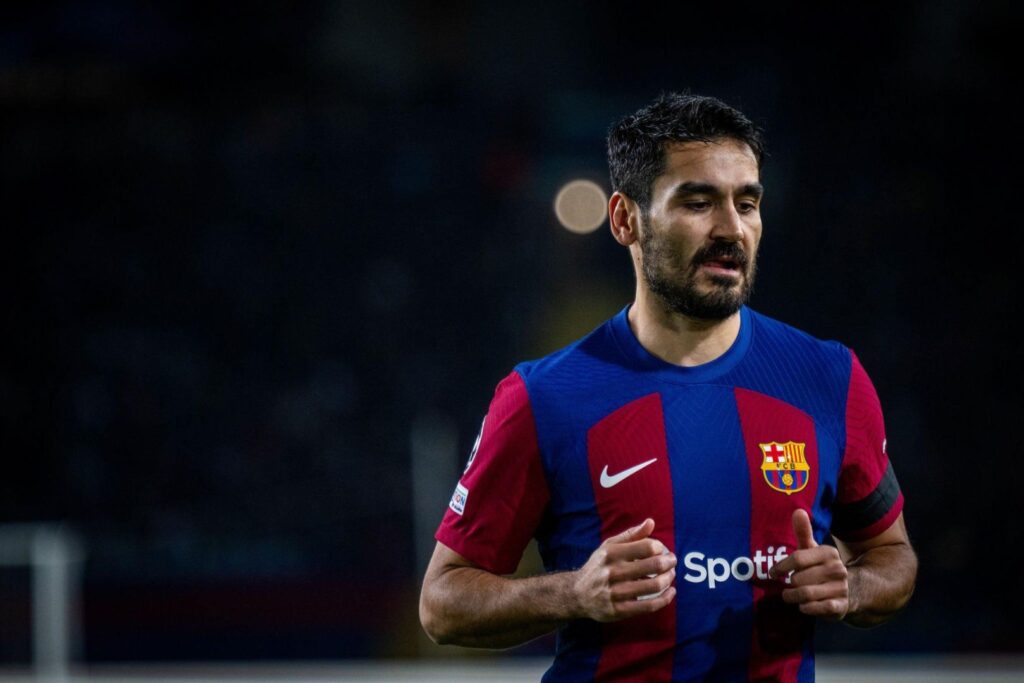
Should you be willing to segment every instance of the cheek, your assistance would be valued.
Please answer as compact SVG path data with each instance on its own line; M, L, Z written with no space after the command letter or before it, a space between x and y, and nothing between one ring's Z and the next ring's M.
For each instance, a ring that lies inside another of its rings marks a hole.
M684 230L679 230L665 235L660 239L665 248L676 254L688 259L697 251L702 242L700 238L691 234Z
M756 250L759 244L762 233L760 222L755 225L751 225L748 233L747 242L752 249L752 250Z
M674 265L677 270L686 270L692 266L692 262L697 250L697 246L684 239L671 239L665 241L665 254L669 261Z

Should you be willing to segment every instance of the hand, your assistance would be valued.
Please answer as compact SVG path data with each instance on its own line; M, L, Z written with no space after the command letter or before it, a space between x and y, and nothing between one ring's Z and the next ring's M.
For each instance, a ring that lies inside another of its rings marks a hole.
M648 518L640 525L608 539L593 553L584 566L577 570L573 590L581 616L604 622L616 621L636 615L652 613L665 607L674 599L676 590L674 586L676 559L659 540L649 538L654 529L654 521Z
M782 598L786 603L797 604L801 612L808 615L840 620L846 616L850 608L848 570L841 558L838 550L831 546L820 546L814 541L811 523L806 511L799 509L793 512L792 521L797 538L798 549L782 561L774 565L769 573L772 578L784 576L791 571L791 588L783 589Z

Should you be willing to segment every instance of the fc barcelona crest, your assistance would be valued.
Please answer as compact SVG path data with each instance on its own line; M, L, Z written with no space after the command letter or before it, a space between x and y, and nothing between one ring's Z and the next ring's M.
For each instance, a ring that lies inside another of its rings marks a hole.
M809 479L809 472L810 468L805 457L805 444L790 441L784 443L772 442L759 444L763 457L761 468L766 482L774 490L790 495L800 491L805 488Z

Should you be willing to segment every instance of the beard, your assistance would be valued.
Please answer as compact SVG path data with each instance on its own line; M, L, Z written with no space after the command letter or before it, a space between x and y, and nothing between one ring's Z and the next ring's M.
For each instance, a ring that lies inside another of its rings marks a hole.
M714 242L698 250L687 264L678 252L664 237L655 236L650 229L641 230L640 243L642 258L642 272L649 289L672 311L691 318L710 320L724 320L738 311L748 300L752 291L756 269L755 256L748 256L736 242ZM741 278L738 287L735 277L710 275L711 290L702 291L697 287L701 263L728 257L738 266L738 274Z

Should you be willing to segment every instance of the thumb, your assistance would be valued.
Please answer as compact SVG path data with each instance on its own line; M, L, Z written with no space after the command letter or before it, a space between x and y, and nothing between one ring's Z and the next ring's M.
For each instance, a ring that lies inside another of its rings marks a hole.
M605 543L626 543L642 539L650 536L654 529L654 521L650 518L646 518L641 524L628 529L621 533L606 539Z
M818 545L815 541L813 535L813 531L810 519L806 511L802 509L796 509L792 516L792 523L797 539L798 549L814 548Z

